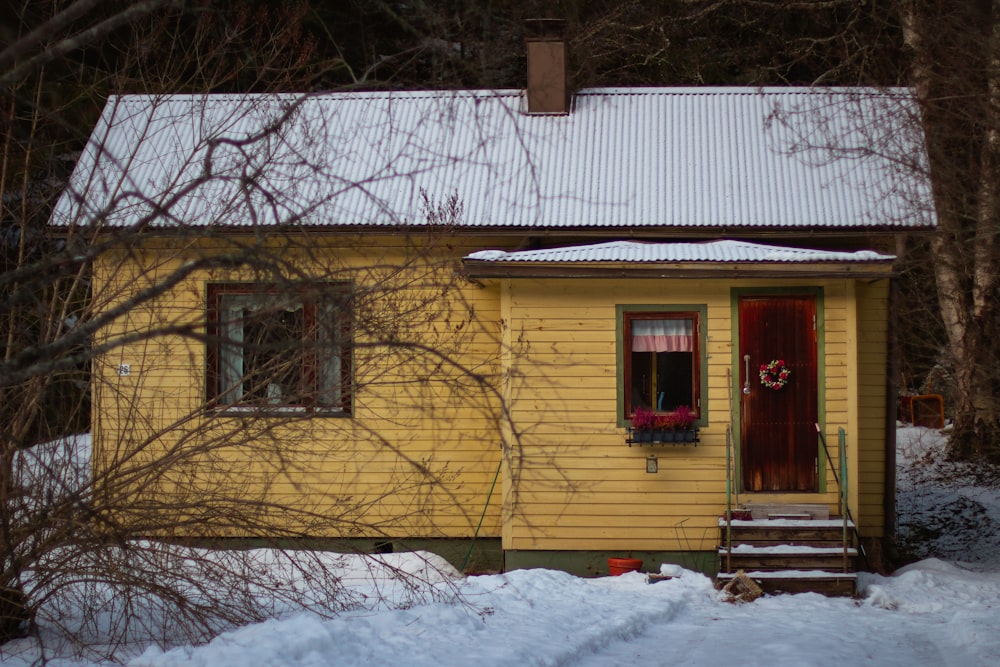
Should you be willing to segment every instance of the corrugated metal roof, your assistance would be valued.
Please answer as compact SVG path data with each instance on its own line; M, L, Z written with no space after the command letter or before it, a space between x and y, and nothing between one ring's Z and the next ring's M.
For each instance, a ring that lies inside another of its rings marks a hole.
M455 192L465 208L461 225L476 227L566 228L687 227L710 228L807 228L922 227L934 222L919 124L911 97L903 90L768 88L640 88L587 90L576 94L569 116L524 115L520 91L369 92L310 95L199 95L111 97L52 219L55 225L101 221L121 226L155 218L156 224L237 225L301 222L318 225L392 225L425 223L421 190L439 202Z
M849 252L784 247L729 240L720 240L700 243L677 242L673 243L650 243L630 241L618 241L587 245L536 250L507 252L499 250L483 250L468 255L464 259L483 262L500 263L727 263L823 263L827 262L852 263L891 262L896 257L866 250Z

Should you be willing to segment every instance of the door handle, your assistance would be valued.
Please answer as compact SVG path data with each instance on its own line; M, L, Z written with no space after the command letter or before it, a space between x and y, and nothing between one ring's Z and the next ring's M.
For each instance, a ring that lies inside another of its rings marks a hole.
M745 371L745 380L743 388L743 395L750 395L750 378L749 365L750 357L749 353L744 355Z

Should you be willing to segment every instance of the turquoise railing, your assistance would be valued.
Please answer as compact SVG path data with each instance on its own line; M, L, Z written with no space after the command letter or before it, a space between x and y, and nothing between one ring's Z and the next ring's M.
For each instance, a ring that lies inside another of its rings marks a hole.
M848 566L850 537L853 533L857 545L858 551L868 565L867 557L849 506L848 477L846 432L841 426L838 430L839 465L835 467L824 435L818 423L815 426L824 451L840 493L840 511L843 523L842 534L844 561L844 572L848 571Z

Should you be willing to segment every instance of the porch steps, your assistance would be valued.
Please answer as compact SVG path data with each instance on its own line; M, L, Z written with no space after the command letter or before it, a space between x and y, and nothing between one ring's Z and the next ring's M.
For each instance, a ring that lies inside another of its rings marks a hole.
M745 574L759 585L763 592L770 594L789 594L813 592L832 597L850 597L856 594L857 586L857 573L839 573L823 571L796 571L779 572L763 571L746 571ZM721 589L731 579L736 573L718 573L717 582Z
M794 593L811 591L833 596L850 596L856 592L856 570L858 553L852 542L853 524L847 522L848 540L845 551L843 520L835 518L801 518L802 512L790 511L768 511L765 515L779 518L757 518L731 521L732 550L727 549L726 520L719 519L720 537L720 570L716 580L721 587L742 570L760 586L765 593Z
M819 519L825 520L830 518L828 506L816 504L746 503L743 508L751 513L754 519L783 518Z

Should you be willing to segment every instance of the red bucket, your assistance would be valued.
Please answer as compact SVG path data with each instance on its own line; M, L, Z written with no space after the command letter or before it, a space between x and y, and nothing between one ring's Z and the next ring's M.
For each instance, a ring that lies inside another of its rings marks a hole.
M613 576L617 576L627 572L635 572L640 570L643 562L641 559L629 558L622 558L610 557L608 560L609 575Z

